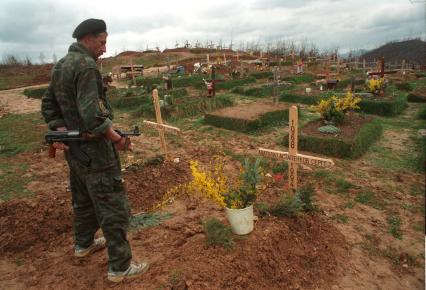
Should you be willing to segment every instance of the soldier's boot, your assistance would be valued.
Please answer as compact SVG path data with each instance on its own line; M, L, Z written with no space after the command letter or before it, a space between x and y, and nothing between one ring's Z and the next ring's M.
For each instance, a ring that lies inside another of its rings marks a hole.
M81 258L87 257L89 255L93 253L106 247L106 241L104 237L99 238L95 239L91 246L87 247L88 248L83 248L77 245L75 247L74 253L76 257Z
M136 264L135 263L131 263L129 267L126 271L122 272L118 272L110 271L108 273L108 280L117 283L122 281L125 280L136 278L148 271L149 267L149 263L146 261Z

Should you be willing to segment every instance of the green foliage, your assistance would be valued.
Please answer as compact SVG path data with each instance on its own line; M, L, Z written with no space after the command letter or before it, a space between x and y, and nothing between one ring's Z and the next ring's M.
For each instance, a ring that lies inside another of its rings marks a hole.
M144 80L142 76L136 76L135 79L135 85L139 87L143 85L144 84Z
M302 201L296 196L285 196L276 204L272 206L271 207L269 211L271 215L279 217L296 217L302 209L303 207Z
M191 76L185 76L174 78L172 78L172 83L174 88L188 87L190 86L201 89L201 88L205 87L203 80L206 76L204 75L195 75Z
M215 218L210 218L203 222L203 227L206 234L207 238L206 242L207 246L216 245L221 246L228 250L232 250L234 247L234 243L232 233L232 231L230 227L223 224L222 222Z
M47 87L41 87L39 88L28 88L23 91L23 94L27 96L28 97L32 98L41 99L44 95L47 89Z
M332 218L338 222L343 224L347 224L349 219L347 215L341 214L337 214L332 217Z
M296 191L296 197L300 200L302 205L301 209L306 212L311 212L315 210L314 197L313 199L314 190L312 184L303 187Z
M315 76L310 74L302 74L304 75L289 76L284 78L283 80L286 81L293 82L297 84L304 83L309 83L315 80Z
M257 187L260 182L262 178L261 171L261 158L256 158L256 160L252 163L249 158L245 158L243 165L243 171L241 177L242 184L238 184L240 188L235 188L228 193L224 194L225 202L229 208L245 208L253 204L256 199L258 195L258 191Z
M160 224L163 221L167 219L171 218L172 214L165 212L167 213L152 212L154 213L144 213L137 215L135 215L130 218L130 228L133 230L141 229L143 228L156 226Z
M369 114L374 114L384 116L395 116L401 113L407 106L407 97L405 93L399 93L395 98L391 99L385 99L377 98L373 99L363 98L359 105L362 112Z
M260 87L256 87L248 88L240 87L236 87L230 92L241 94L246 96L259 97L268 97L273 95L273 89L275 89L271 86L264 86ZM279 92L280 88L278 88Z
M373 142L379 139L382 133L382 127L378 120L374 120L371 122L364 124L354 138L350 141L339 139L339 137L327 136L311 136L303 134L299 134L299 149L308 151L341 158L357 158L366 152ZM288 134L284 137L283 142L284 146L288 146Z
M412 91L414 89L412 85L409 83L407 82L403 82L405 83L396 83L395 85L396 89L400 90L401 91Z
M274 174L286 172L288 168L288 163L289 162L285 161L272 168L272 171Z
M252 120L242 119L231 117L220 116L213 114L206 114L205 119L206 123L214 126L242 132L251 132L267 126L271 126L281 124L288 120L288 109L283 110L279 110L271 112L267 112L261 115L258 119Z
M426 105L424 105L420 110L417 115L416 118L419 119L426 120Z
M421 172L425 172L426 168L426 137L421 137L423 138L418 138L418 141L420 149L419 154L417 160L418 160L417 163L416 169Z
M245 78L247 79L229 80L231 81L219 82L217 83L215 88L218 90L221 89L231 89L235 87L240 86L251 83L255 83L257 79L253 78Z
M422 103L426 102L426 96L418 91L414 91L414 92L409 93L407 97L407 101L409 102Z
M30 190L26 189L26 185L31 182L31 178L25 177L24 176L28 169L29 165L25 163L14 163L13 160L2 158L0 160L0 201L5 201L17 198L26 197L34 194Z
M401 219L397 216L391 216L388 220L388 227L389 225L388 232L393 236L398 239L402 241Z
M315 104L320 101L320 98L319 98L315 96L309 96L299 95L289 92L285 92L279 96L279 100L283 102L297 103L310 104Z
M47 131L47 127L41 126L45 123L39 113L32 113L30 114L23 114L19 115L15 114L8 114L0 118L0 156L13 156L22 152L34 151L42 147L44 133Z
M256 79L269 79L274 77L274 73L270 71L265 71L261 72L255 72L250 74L250 76L255 78Z
M330 134L336 134L341 132L342 131L338 128L332 125L328 125L320 127L318 129L319 132Z

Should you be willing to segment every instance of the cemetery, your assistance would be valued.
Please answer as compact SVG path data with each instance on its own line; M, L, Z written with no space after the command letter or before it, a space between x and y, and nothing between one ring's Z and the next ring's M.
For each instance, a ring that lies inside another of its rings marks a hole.
M183 47L162 52L127 53L102 60L102 76L112 75L112 82L106 82L106 94L114 112L114 125L125 130L138 126L142 135L130 138L134 145L134 152L121 152L122 173L132 215L128 238L136 257L146 257L152 262L151 269L143 277L143 289L419 289L424 285L426 106L426 71L424 65L412 66L401 59L397 67L392 67L385 57L369 61L339 57L333 53L318 55L296 50L278 54L261 51L242 51ZM72 257L72 210L67 165L60 150L54 160L48 157L48 145L42 141L47 130L40 113L40 100L47 88L47 82L33 82L31 87L0 90L0 219L1 289L14 289L142 289L137 280L111 286L102 272L108 263L106 255L97 253L82 261Z

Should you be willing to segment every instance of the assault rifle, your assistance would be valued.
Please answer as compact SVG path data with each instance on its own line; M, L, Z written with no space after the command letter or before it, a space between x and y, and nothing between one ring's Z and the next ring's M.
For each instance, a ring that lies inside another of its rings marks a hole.
M81 150L79 146L80 142L86 142L99 140L104 137L101 135L92 135L85 132L81 132L80 130L70 130L68 131L49 131L45 136L45 140L49 145L49 157L54 158L56 154L56 148L52 147L54 142L61 142L69 146L70 153L73 156L83 164L86 166L90 166L90 158L85 152ZM131 136L141 136L138 126L135 126L133 132L124 132L116 128L114 132L118 133L121 137L128 138Z

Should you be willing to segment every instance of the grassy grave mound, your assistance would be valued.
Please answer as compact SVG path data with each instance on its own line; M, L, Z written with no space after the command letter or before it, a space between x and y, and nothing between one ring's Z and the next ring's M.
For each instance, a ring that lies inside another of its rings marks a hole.
M47 87L41 87L37 88L28 88L23 91L23 94L28 97L30 98L41 99L45 93L47 89Z
M359 105L361 111L368 114L372 114L384 116L395 116L401 113L407 106L407 97L405 93L399 93L394 97L363 97ZM326 99L331 97L332 93L325 93L321 96L290 92L285 92L279 96L279 100L283 102L297 103L310 104L316 104L322 99Z
M408 94L407 98L408 102L413 102L422 103L426 102L426 87L422 87L424 88L417 88L413 91Z
M255 78L258 79L273 79L274 75L274 73L270 71L265 71L261 72L255 72L250 74L250 76Z
M274 105L273 103L260 102L253 103L227 108L214 112L205 115L205 121L206 123L214 126L242 132L250 132L266 126L278 124L285 122L288 118L288 106L283 104Z
M364 116L355 114L345 117L344 123L338 126L341 132L336 134L322 133L317 129L323 125L323 121L319 118L308 123L300 129L299 140L299 149L330 156L334 156L340 158L357 158L366 152L373 142L377 140L382 135L382 126L377 120L370 116ZM284 138L284 145L288 147L288 133Z
M251 83L255 83L256 81L256 79L252 77L250 78L240 79L236 80L232 80L228 81L220 82L216 84L216 88L217 90L224 89L228 89L228 90L238 86L240 86Z
M260 98L263 97L269 97L273 95L273 88L274 87L270 86L250 87L248 88L242 86L238 86L231 90L232 93L235 93L247 96L256 97Z
M219 94L212 98L191 97L187 97L175 98L171 97L161 109L162 117L166 119L172 117L179 118L183 118L205 113L218 109L234 105L234 100L230 95L224 94ZM155 117L155 110L151 100L149 103L145 103L140 106L135 113L139 118L139 116L150 117Z

